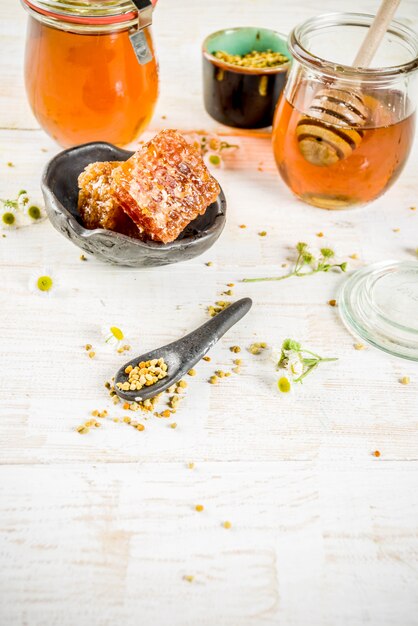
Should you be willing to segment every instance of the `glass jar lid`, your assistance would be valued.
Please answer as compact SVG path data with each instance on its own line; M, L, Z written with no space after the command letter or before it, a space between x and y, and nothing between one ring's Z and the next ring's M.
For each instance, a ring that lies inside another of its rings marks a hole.
M118 16L127 14L137 12L135 7L131 0L36 0L23 0L24 4L41 13L47 12L56 15L91 18L107 16Z
M72 24L73 28L90 31L99 30L112 30L116 27L130 27L138 21L138 11L132 0L21 0L24 7L35 18L58 28L62 28Z
M357 271L346 280L341 290L339 298L339 308L342 319L351 332L368 343L392 355L418 362L418 261L387 261L371 265Z

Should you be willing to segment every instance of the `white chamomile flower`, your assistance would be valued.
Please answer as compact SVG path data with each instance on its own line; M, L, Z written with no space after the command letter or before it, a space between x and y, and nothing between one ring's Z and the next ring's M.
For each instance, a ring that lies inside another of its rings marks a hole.
M17 221L18 217L14 206L10 202L5 202L1 208L0 221L0 227L3 229L13 229L17 227Z
M292 390L292 382L290 378L287 374L282 371L281 370L277 383L277 387L280 393L285 394L289 394Z
M26 190L20 190L17 197L17 206L19 210L25 213L27 212L27 208L30 202L29 197Z
M32 292L44 296L48 296L55 295L57 291L58 283L55 275L52 271L47 268L44 268L39 270L31 276L29 283L29 287Z
M286 364L286 368L289 373L293 378L297 378L303 374L304 368L303 364L300 357L300 353L293 350L285 351L286 359L287 359Z
M121 346L122 342L126 342L127 340L123 331L120 327L108 325L102 325L102 335L106 344L111 347L115 348L119 348Z
M29 196L25 190L21 190L18 195L17 200L17 205L19 209L25 216L29 217L31 222L36 222L41 220L45 217L43 211L38 205L31 202Z
M208 151L204 156L204 161L208 167L222 168L224 165L223 159L219 153Z
M25 190L20 190L15 199L0 199L0 228L9 229L27 225L26 224L44 220L45 215L39 206L31 203L28 194Z
M27 205L25 213L30 218L31 222L37 222L43 220L45 216L41 209L38 205L32 204L28 205Z

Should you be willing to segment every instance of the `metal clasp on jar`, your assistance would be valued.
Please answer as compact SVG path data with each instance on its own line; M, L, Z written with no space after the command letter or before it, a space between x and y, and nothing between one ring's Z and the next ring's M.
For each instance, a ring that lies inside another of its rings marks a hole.
M141 65L145 64L152 60L153 56L147 41L144 29L152 25L152 16L153 6L151 0L131 0L138 10L138 27L130 35L130 40L138 60Z

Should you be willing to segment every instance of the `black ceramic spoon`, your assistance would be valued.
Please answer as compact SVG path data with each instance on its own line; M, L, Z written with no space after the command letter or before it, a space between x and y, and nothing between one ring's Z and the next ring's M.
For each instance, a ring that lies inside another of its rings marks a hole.
M118 370L115 379L115 391L119 397L130 402L148 399L162 392L172 385L176 383L211 349L224 334L250 310L253 301L249 298L243 298L234 303L191 333L176 341L165 346L158 348L131 360ZM116 385L127 381L128 377L124 369L131 364L134 368L139 362L163 358L168 367L167 376L149 387L144 387L140 390L128 391L122 391Z

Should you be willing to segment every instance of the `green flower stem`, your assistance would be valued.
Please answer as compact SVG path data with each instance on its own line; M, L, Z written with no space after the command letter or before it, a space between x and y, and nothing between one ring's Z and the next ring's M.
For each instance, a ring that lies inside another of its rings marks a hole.
M294 272L297 273L303 266L303 253L304 252L300 251L296 261L295 266Z
M300 382L312 371L322 362L329 362L338 360L338 358L324 358L318 356L317 358L307 359L302 357L302 361L305 366L307 366L307 370L296 379L294 381L295 383ZM305 352L310 352L305 350L301 350ZM314 354L313 352L309 354Z
M309 367L308 368L307 370L296 379L295 378L294 383L302 382L303 379L318 366L319 361L316 361L314 364Z
M317 359L312 359L314 358L309 359L305 358L302 358L302 364L307 367L309 367L314 364L318 363L320 361Z
M8 200L0 199L0 203L1 201L4 205L6 209L7 207L17 209L18 207L18 202L13 200Z
M242 282L250 283L253 282L280 281L287 278L293 276L297 276L301 277L310 275L316 272L313 271L309 272L299 272L299 268L285 275L278 277L273 277L251 278L246 278L242 279Z
M283 276L273 277L245 278L240 281L249 283L256 282L280 281L293 276L303 277L312 275L321 272L327 272L332 269L339 269L344 272L347 270L347 263L333 264L328 261L334 257L334 250L327 248L321 248L321 255L316 259L309 250L307 243L300 242L295 246L298 254L293 270ZM302 271L305 266L311 267L310 271Z
M306 353L306 354L310 354L310 355L315 357L317 359L321 359L320 355L317 354L304 348L300 351Z
M308 350L304 348L302 348L301 352L303 352L309 354L313 356L321 361L328 361L339 360L336 358L324 358L319 355Z
M279 281L293 276L303 277L310 276L317 273L321 272L326 272L330 269L339 268L343 271L346 271L343 268L344 263L341 264L327 265L320 267L318 267L308 272L302 272L299 270L303 267L303 263L298 269L297 267L291 272L285 275L277 277L246 278L242 279L242 281L247 283L256 282Z
M233 148L237 148L240 147L236 144L229 144L228 142L222 141L220 144L219 152L225 149Z
M275 281L279 281L289 277L295 274L294 272L291 273L281 277L274 277L254 278L245 278L241 281L247 283L256 282Z

